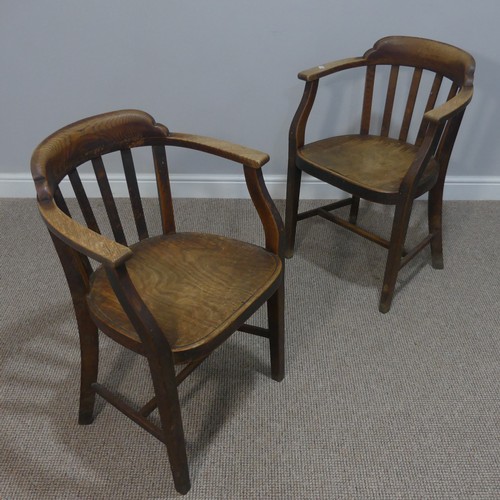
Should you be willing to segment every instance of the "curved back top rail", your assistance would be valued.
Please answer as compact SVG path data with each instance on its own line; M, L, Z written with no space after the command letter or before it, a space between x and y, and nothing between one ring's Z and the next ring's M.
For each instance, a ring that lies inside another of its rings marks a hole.
M447 77L461 87L472 85L475 67L474 58L467 52L454 46L441 42L416 37L400 36L390 36L381 39L374 44L373 48L368 50L363 57L369 64L380 64L409 66L428 70Z
M31 170L36 185L39 202L43 202L46 197L52 198L57 184L76 167L92 159L111 152L131 147L164 144L170 132L163 124L157 124L149 114L138 110L124 110L106 113L78 121L59 130L48 137L36 148L31 161ZM42 184L49 190L46 194L41 188Z
M371 49L367 50L362 57L354 57L330 62L299 72L298 78L307 82L314 81L334 73L347 69L371 65L378 65L411 66L435 72L444 76L455 82L460 86L472 86L475 68L475 59L467 52L454 46L441 42L416 37L400 36L388 36L377 41Z

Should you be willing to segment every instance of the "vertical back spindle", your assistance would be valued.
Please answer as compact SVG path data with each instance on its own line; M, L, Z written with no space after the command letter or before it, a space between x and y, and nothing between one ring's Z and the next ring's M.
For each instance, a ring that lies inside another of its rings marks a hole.
M447 97L447 101L448 101L454 97L455 97L458 92L460 89L460 87L454 82L453 82L450 88L450 90Z
M381 129L381 136L387 137L389 134L393 108L396 91L397 81L399 73L399 66L395 65L391 67L391 69L387 93L382 124Z
M71 289L72 284L76 284L77 276L81 278L78 285L85 294L88 290L88 277L92 272L92 268L89 259L85 256L74 250L68 246L63 244L59 238L49 231L51 237L62 264L69 284ZM57 206L69 217L71 217L70 212L58 185L54 193L54 200Z
M156 177L160 206L163 233L167 234L175 231L175 224L173 206L169 178L168 167L165 149L165 146L152 146Z
M83 216L88 227L97 233L101 233L99 227L84 188L80 177L76 168L72 171L68 175L78 202Z
M436 74L434 78L433 82L427 103L426 102L425 112L432 110L435 106L439 92L442 82L442 75ZM420 146L423 140L425 133L427 129L427 124L422 121L421 125L418 132L417 137L415 144L416 146Z
M363 104L361 123L360 134L365 135L369 134L370 125L372 102L375 77L375 65L367 65L365 84Z
M68 217L72 217L71 216L69 209L61 192L59 187L58 185L54 193L54 200L59 209L61 209Z
M98 184L113 233L115 240L119 243L126 245L127 244L123 229L112 193L106 173L104 165L101 157L92 159L92 163Z
M455 116L444 125L439 144L435 155L439 160L442 167L446 170L456 137L464 114L464 109L462 112ZM451 99L456 95L460 88L456 83L452 83L448 95L447 100Z
M422 74L422 68L415 68L409 92L404 115L399 137L399 140L406 141L407 139L413 113L415 105L420 83Z
M130 149L121 150L121 154L128 190L139 239L142 240L149 237L141 198L138 185L135 169L132 156Z

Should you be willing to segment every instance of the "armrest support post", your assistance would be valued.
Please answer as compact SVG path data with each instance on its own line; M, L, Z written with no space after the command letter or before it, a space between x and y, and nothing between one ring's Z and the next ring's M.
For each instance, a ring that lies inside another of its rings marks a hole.
M304 145L305 137L305 133L307 121L314 103L317 92L319 81L317 80L306 82L302 98L291 124L289 134L289 152L291 157L295 152L296 150Z
M245 179L249 193L263 225L265 235L266 249L282 257L283 257L283 236L284 226L280 215L276 207L269 194L263 179L262 171L250 168L246 166L244 168Z

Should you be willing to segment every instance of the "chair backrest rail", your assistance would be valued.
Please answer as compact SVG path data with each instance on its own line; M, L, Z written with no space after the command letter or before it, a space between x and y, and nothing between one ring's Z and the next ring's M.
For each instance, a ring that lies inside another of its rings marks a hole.
M414 110L419 88L422 75L422 68L415 68L412 79L405 108L403 120L401 127L399 136L399 140L405 141L407 140L411 122L413 115Z
M132 154L130 149L123 149L121 152L122 161L133 213L139 240L142 240L149 237L146 221L139 189L136 175Z
M119 215L106 172L101 155L91 160L102 197L108 218L110 222L114 237L117 242L127 246L127 242Z
M411 129L412 121L416 117L415 112L420 92L424 91L421 84L425 68L408 66L407 68L413 70L411 81L407 96L398 137L400 141L407 141ZM374 97L375 80L377 73L377 68L388 64L369 64L366 68L360 130L360 135L369 135L372 124L372 112ZM389 138L395 107L397 86L401 73L399 64L393 64L390 69L380 131L380 136ZM433 79L425 105L423 114L435 108L445 75L428 70L434 73ZM422 118L414 142L417 147L421 145L427 129L426 123ZM451 81L446 101L448 101L457 95L461 88L459 83Z
M385 104L383 117L381 129L381 136L388 137L389 133L393 109L398 77L399 73L399 65L392 65L388 85L387 95Z
M83 216L88 227L95 232L100 234L100 230L96 219L91 206L77 169L75 169L68 174L68 175L74 192L80 207Z
M68 207L60 189L58 185L54 192L54 200L59 209L65 213L68 217L71 217L71 215Z
M437 99L441 86L443 80L443 76L439 74L435 74L434 78L424 112L430 111L435 107ZM415 142L416 146L420 146L423 140L427 127L426 123L423 120L418 131L417 137Z
M373 96L375 76L376 67L373 65L368 65L366 71L363 105L362 113L360 130L360 134L365 135L369 134Z
M158 192L160 207L163 233L167 234L175 231L175 225L173 205L169 179L168 166L165 148L163 145L159 146L155 145L152 148Z

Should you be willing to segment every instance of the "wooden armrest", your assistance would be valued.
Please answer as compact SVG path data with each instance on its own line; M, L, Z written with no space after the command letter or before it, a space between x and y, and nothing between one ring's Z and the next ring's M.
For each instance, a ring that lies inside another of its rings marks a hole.
M471 100L473 95L473 87L463 87L456 96L436 108L425 113L423 118L435 123L440 123L448 119L465 108Z
M423 140L411 165L404 177L400 186L400 193L402 189L407 192L416 189L419 180L427 167L429 161L434 152L440 137L440 130L442 130L442 126L437 122L432 121L430 122Z
M348 58L331 62L302 71L298 74L298 78L307 82L315 80L342 70L363 66L366 64L366 59L362 57L356 57L354 58Z
M269 156L265 153L239 145L225 141L203 136L180 133L171 133L165 141L166 145L173 145L198 150L237 162L249 167L257 169L269 161Z
M473 86L469 87L463 87L457 95L437 108L429 111L424 114L424 120L428 121L428 127L415 159L406 174L402 182L401 186L408 190L417 184L426 167L430 157L434 153L440 139L445 121L462 112L471 100L473 95ZM451 145L446 160L445 159L446 167L451 151Z
M91 230L75 221L59 209L53 200L48 201L39 202L39 208L42 216L50 231L67 244L76 250L106 265L115 267L121 264L133 255L132 251L126 246L122 245Z

